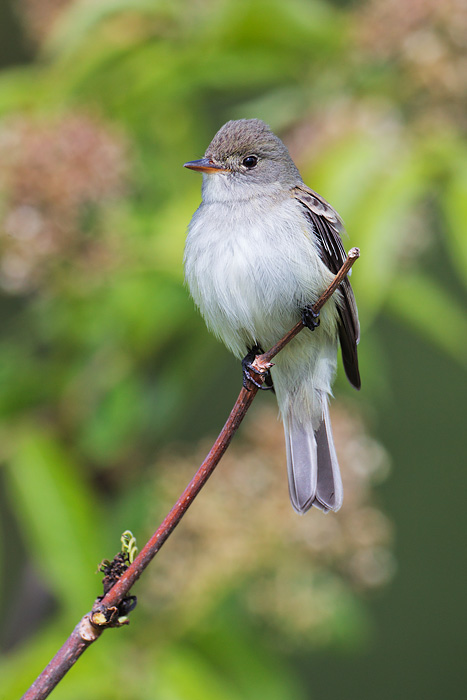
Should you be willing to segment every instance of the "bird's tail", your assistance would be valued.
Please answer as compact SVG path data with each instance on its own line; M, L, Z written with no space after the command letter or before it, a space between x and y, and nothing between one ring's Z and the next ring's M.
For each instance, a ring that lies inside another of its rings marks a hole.
M326 512L330 510L337 511L341 507L343 498L343 487L332 435L327 398L323 392L321 421L316 427L316 422L310 418L305 420L297 417L293 405L289 405L287 415L283 416L286 442L289 491L293 507L299 513L305 513L312 505Z

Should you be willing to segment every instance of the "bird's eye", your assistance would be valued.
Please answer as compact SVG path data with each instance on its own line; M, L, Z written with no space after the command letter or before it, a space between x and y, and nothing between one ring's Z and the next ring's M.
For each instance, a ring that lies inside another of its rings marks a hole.
M253 168L257 165L258 159L259 158L255 155L250 155L246 157L242 160L242 165L249 169Z

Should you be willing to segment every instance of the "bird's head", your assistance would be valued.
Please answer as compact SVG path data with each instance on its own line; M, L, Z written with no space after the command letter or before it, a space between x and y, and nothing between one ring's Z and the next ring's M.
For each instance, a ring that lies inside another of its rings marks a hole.
M204 173L203 196L224 191L236 198L248 198L263 190L288 189L302 181L286 147L264 122L258 119L228 121L216 134L207 149L202 159L185 163L185 167Z

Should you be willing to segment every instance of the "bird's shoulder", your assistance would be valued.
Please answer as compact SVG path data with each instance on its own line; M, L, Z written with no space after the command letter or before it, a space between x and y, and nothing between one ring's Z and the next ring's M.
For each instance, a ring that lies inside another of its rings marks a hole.
M304 184L302 183L291 188L291 196L303 205L304 208L310 212L310 214L316 217L320 217L326 221L327 225L331 227L335 234L341 234L345 231L343 221L331 205L320 195Z
M320 195L302 183L292 188L290 193L293 199L299 203L306 217L311 223L321 257L328 268L335 274L342 265L346 257L345 251L341 237L345 230L342 220L332 206Z

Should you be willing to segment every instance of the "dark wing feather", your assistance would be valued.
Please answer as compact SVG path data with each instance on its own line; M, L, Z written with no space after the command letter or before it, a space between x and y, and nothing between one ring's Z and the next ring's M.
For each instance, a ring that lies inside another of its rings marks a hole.
M321 259L332 273L336 274L346 259L346 253L341 238L340 233L344 230L342 221L330 205L319 195L304 185L300 185L292 189L293 196L299 201L312 224ZM359 389L361 385L358 363L357 347L360 331L356 303L350 282L346 276L339 288L342 294L342 303L338 306L339 320L339 335L345 371L350 382L355 388Z

